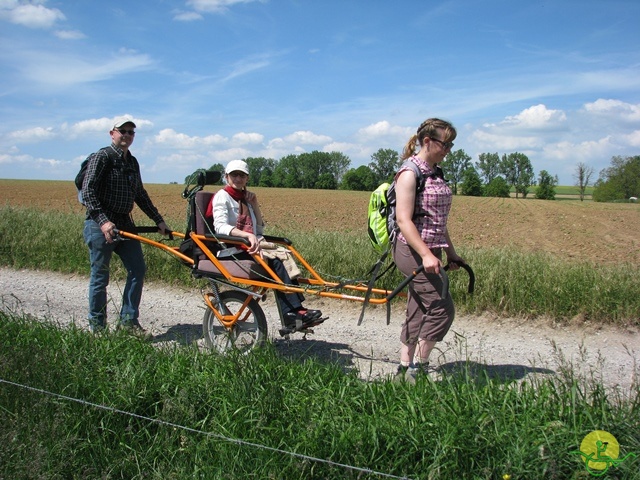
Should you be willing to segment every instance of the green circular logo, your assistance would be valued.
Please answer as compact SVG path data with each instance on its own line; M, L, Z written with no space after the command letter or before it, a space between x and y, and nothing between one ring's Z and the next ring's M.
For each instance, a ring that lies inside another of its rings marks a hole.
M619 457L619 443L613 435L605 431L597 430L586 435L582 441L580 446L580 450L584 455L585 465L588 469L605 470Z

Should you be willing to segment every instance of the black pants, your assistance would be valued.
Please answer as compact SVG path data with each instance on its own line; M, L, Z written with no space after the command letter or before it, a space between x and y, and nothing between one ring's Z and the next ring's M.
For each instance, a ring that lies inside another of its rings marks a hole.
M303 295L299 293L285 293L280 291L276 291L276 296L283 314L296 311L302 308L302 303L304 299ZM284 283L288 285L298 285L297 280L292 280L289 275L281 260L277 259L269 259L267 263Z
M302 303L304 300L304 296L299 293L287 293L277 290L276 293L276 297L281 310L283 314L294 312L302 308ZM268 259L267 263L269 266L284 283L288 285L298 285L297 280L292 280L289 275L284 265L281 260L276 258L272 259ZM243 252L233 256L237 260L253 260L253 257L249 254Z

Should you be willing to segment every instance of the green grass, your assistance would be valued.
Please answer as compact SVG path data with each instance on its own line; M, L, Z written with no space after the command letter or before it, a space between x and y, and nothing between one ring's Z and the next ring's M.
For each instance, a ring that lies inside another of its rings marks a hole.
M607 430L621 442L621 453L640 453L640 388L636 382L628 391L605 391L600 364L580 377L574 364L557 353L560 366L554 376L536 376L522 383L489 367L462 359L447 366L440 379L420 379L416 385L360 381L357 374L306 356L286 360L270 345L247 356L210 354L189 346L157 346L114 332L97 337L74 327L64 328L0 310L0 478L25 479L37 478L172 479L195 478L370 479L391 476L421 479L495 479L507 474L514 478L589 478L576 451L585 435L594 430ZM477 273L476 293L468 296L466 272L450 272L451 288L459 311L567 319L577 316L600 322L637 323L640 313L637 270L627 266L594 268L588 263L564 262L544 254L528 254L506 249L461 251ZM82 240L82 215L0 207L0 265L88 274L88 254ZM318 232L286 232L303 254L323 276L345 279L363 278L376 259L365 236ZM192 284L188 269L162 251L145 247L150 279L175 284ZM636 478L639 460L630 459L612 470L616 478ZM393 287L402 279L396 271L381 280L381 286ZM114 263L114 276L125 276L118 262ZM587 364L585 359L573 359L579 365Z
M627 264L594 268L593 264L574 260L568 261L540 253L525 253L512 249L461 249L460 253L474 269L476 276L476 289L473 295L467 294L468 276L463 270L450 273L451 289L459 313L478 314L487 311L506 316L539 317L553 318L559 322L581 319L602 323L625 324L640 324L640 287L638 268ZM88 252L82 238L83 217L76 214L40 211L3 206L0 210L0 264L14 268L40 269L88 275ZM365 234L326 232L285 232L313 268L328 280L366 281L369 269L377 259ZM148 279L175 285L196 286L187 269L172 256L156 248L144 245L148 268ZM396 269L377 282L378 287L393 289L403 278ZM125 274L120 262L114 261L113 278L123 278ZM181 223L170 219L170 224L177 226Z
M311 359L285 360L270 345L248 356L218 356L182 346L159 348L116 332L97 337L74 327L64 328L0 312L0 426L0 478L25 479L37 478L172 479L196 478L359 479L384 478L377 473L419 479L496 479L508 474L513 478L587 478L584 465L575 453L585 435L596 429L607 430L621 442L621 452L640 452L640 391L636 384L629 392L605 392L597 375L577 378L571 365L566 363L556 376L520 383L498 376L476 364L462 362L439 380L419 379L415 386L384 381L367 383L333 365ZM615 468L616 478L633 478L639 467L631 459Z

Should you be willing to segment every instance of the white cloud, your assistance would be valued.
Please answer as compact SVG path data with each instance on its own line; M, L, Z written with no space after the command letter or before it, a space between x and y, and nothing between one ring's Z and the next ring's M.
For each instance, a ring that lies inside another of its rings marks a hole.
M255 133L251 133L239 132L241 133L234 134L231 139L232 143L241 145L254 144L261 144L265 137L261 134Z
M216 134L203 137L195 136L190 136L183 133L179 133L172 129L163 129L158 134L153 137L152 143L159 144L173 148L189 150L220 145L221 146L225 145L229 142L226 137Z
M331 141L331 137L324 135L319 135L314 133L310 131L297 131L284 137L284 143L292 145L321 145Z
M560 110L548 109L544 104L539 104L526 109L513 116L507 116L500 126L513 127L524 129L539 129L554 128L558 125L566 121L566 114Z
M30 129L24 130L20 130L12 132L8 135L9 139L18 143L31 143L53 139L56 135L52 128L35 127Z
M536 136L519 136L507 135L499 131L490 131L479 129L471 133L470 141L474 143L477 148L482 151L496 151L509 152L520 151L527 149L535 148L540 142Z
M0 165L9 165L21 167L21 166L26 165L29 172L33 173L34 171L44 167L50 168L51 167L56 167L66 162L55 159L36 157L26 154L14 155L4 154L0 154ZM27 175L22 178L31 178Z
M394 126L387 121L379 121L379 122L372 124L358 130L358 137L365 141L370 139L373 140L379 140L380 137L396 137L408 140L412 133L412 129L407 127Z
M572 160L576 164L580 161L587 161L591 159L607 158L616 148L612 141L611 137L607 136L598 140L588 140L575 143L567 141L557 142L559 143L545 145L543 149L544 156L553 160Z
M255 1L263 1L261 0L187 0L186 5L190 7L199 12L214 13L223 13L231 6L242 3L251 3Z
M256 60L245 60L238 62L232 67L231 72L221 79L221 82L227 82L235 78L269 66L270 62L268 58L262 57Z
M154 164L145 171L151 172L163 172L167 171L174 172L182 172L185 176L200 168L207 168L211 165L210 160L206 155L193 152L175 152L168 155L158 155Z
M35 29L46 29L50 28L56 24L56 22L65 20L66 18L60 10L47 8L43 5L32 3L9 1L0 2L0 18L8 21L11 23Z
M75 30L59 30L54 32L54 35L59 38L65 40L77 40L81 39L86 38L85 34L79 31Z
M93 59L83 59L68 55L58 55L49 51L33 52L23 52L22 55L25 60L23 70L25 77L32 81L48 87L52 86L67 87L79 84L111 79L128 73L151 69L155 62L148 55L136 53L129 50L122 49L110 58L104 61L97 61Z
M142 119L137 119L133 116L127 113L113 117L104 117L93 119L84 120L76 123L71 127L65 124L62 125L61 130L66 131L73 135L77 136L86 133L106 132L107 133L111 130L115 122L123 118L129 119L135 124L137 129L145 127L149 127L154 124L150 121Z
M179 11L175 11L173 16L174 20L188 22L192 21L201 20L204 18L201 14L192 11L190 12Z
M340 142L332 142L324 146L322 150L325 152L339 152L344 154L350 157L370 157L373 152L365 146L356 143ZM356 169L356 166L352 164L351 167Z
M231 149L217 150L208 152L209 161L206 166L209 166L216 163L220 163L226 165L229 161L234 160L245 158L249 156L256 156L255 152L252 152L249 150L241 148L229 148Z
M594 102L585 104L583 109L587 112L595 115L620 119L631 122L636 122L640 121L640 104L630 104L619 100L607 99L599 99Z
M627 135L623 136L623 138L627 141L628 145L635 147L640 147L640 130L636 130Z

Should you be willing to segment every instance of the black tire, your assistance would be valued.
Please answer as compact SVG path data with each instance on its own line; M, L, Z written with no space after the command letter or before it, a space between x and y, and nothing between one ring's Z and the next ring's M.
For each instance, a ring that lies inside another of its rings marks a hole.
M207 308L203 320L203 334L207 347L222 353L227 352L234 348L244 353L248 352L264 343L267 337L267 324L264 312L255 299L250 299L240 320L236 322L230 330L224 327L218 320L213 311ZM230 314L236 314L247 299L248 295L239 291L226 291L220 293L221 306L215 305L219 310Z

